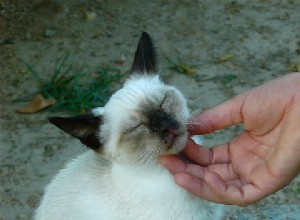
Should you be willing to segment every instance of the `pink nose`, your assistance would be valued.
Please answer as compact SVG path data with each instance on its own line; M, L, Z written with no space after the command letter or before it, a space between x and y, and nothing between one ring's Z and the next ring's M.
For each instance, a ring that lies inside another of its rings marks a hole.
M171 128L168 129L168 133L165 137L165 141L164 139L166 146L167 144L168 149L170 149L176 138L179 134L179 132Z

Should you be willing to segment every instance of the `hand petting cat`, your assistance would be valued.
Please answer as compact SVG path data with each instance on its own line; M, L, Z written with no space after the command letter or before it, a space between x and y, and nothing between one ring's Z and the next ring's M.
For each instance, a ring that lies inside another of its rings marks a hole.
M56 126L79 140L89 148L76 158L72 160L52 179L50 184L46 187L40 204L35 212L34 220L51 220L55 219L74 220L97 220L101 219L114 220L221 220L224 214L224 206L197 198L173 182L173 176L157 162L160 156L181 153L188 138L187 122L190 116L186 100L182 93L175 87L164 82L157 73L158 69L155 48L149 33L143 32L140 38L135 54L132 67L123 86L112 95L104 107L98 107L83 115L68 117L52 117L48 120Z
M230 204L245 206L258 201L279 190L291 182L300 171L300 73L292 73L268 82L258 87L243 93L232 99L201 113L194 118L190 126L190 135L196 135L207 134L237 124L243 124L244 130L241 134L235 137L227 143L215 146L210 149L197 145L190 139L183 152L193 163L184 162L175 156L162 156L160 161L174 176L176 183L190 192L207 200L219 203Z

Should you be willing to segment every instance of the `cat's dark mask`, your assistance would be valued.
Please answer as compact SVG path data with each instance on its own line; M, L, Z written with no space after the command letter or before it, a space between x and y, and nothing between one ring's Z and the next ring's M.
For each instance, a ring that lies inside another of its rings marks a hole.
M102 144L99 137L99 129L102 122L102 115L96 115L93 113L78 116L70 117L53 117L49 118L49 121L56 126L76 138L80 140L83 144L92 149L98 151L101 149ZM147 32L143 32L138 44L133 63L131 69L130 73L139 74L152 74L157 72L157 67L156 54L154 46L151 38Z

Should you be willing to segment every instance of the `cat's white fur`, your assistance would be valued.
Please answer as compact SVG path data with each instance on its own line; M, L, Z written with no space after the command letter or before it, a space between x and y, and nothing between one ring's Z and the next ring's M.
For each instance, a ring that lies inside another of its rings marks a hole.
M189 111L184 96L173 86L167 85L161 81L158 75L146 75L146 72L143 76L135 75L128 80L127 81L122 89L113 94L111 98L104 108L103 118L109 122L102 125L100 134L101 140L107 145L103 148L111 157L116 158L125 162L130 162L136 158L129 158L129 156L126 152L128 147L124 146L120 147L115 147L121 144L125 145L128 143L120 143L121 136L123 135L124 127L130 128L130 126L135 126L136 121L140 121L140 115L141 105L149 103L159 103L167 93L171 98L167 101L175 103L166 103L165 109L170 105L176 105L176 109L170 110L168 111L174 111L178 118L177 119L182 122L183 127L189 117ZM187 135L185 134L178 140L176 145L171 149L169 153L176 153L181 151L186 141ZM146 145L145 148L150 149L154 147L157 148L161 143L150 138L147 136L143 142Z
M168 94L167 100L164 107L168 111L179 111L176 115L178 121L185 123L189 116L189 112L186 106L185 98L175 87L164 84L158 76L134 76L126 82L123 88L115 93L104 108L98 108L93 110L94 115L101 115L104 119L99 136L104 145L104 153L100 154L89 150L67 164L46 188L41 204L35 214L35 220L98 220L102 219L111 220L215 220L221 219L222 211L222 206L208 202L194 196L175 184L172 175L157 162L158 157L162 152L156 150L150 152L155 156L144 160L136 160L131 151L127 152L130 142L122 140L122 135L129 127L134 126L135 118L139 118L139 111L141 107L141 103L156 102ZM176 140L172 149L168 153L176 153L181 150L187 138L186 132ZM145 144L149 145L139 153L147 153L145 149L158 147L150 145L161 144L158 140L144 140Z

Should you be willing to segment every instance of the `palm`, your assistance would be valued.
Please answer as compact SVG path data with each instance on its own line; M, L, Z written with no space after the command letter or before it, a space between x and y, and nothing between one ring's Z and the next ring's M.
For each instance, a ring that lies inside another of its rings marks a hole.
M232 166L232 177L241 180L236 182L229 180L232 184L241 190L244 201L254 201L258 195L269 194L275 191L288 183L297 172L298 168L294 164L288 165L280 163L282 155L285 155L285 159L292 159L288 162L293 164L293 159L298 153L295 147L293 151L288 152L284 143L297 143L298 133L300 126L291 122L291 119L298 121L300 120L300 116L296 117L295 118L294 113L299 111L298 107L293 108L293 110L287 113L282 117L278 117L276 121L273 116L273 124L269 124L265 128L259 127L264 130L264 134L250 127L253 125L245 123L246 128L248 125L250 131L244 133L232 140L228 146L230 154L230 166ZM285 111L288 106L282 106L282 112ZM251 118L251 124L259 123ZM292 171L290 166L295 167Z
M223 177L227 185L235 187L234 191L235 190L239 190L241 194L238 195L244 198L241 198L246 201L250 201L255 200L256 194L269 193L273 189L275 185L278 185L281 179L275 174L276 170L271 166L270 162L274 156L275 152L270 148L276 148L265 143L265 137L256 137L247 132L245 132L233 140L229 146L230 158L231 163L219 165L229 167L228 171L232 170L232 172L224 173L219 173L220 176Z

